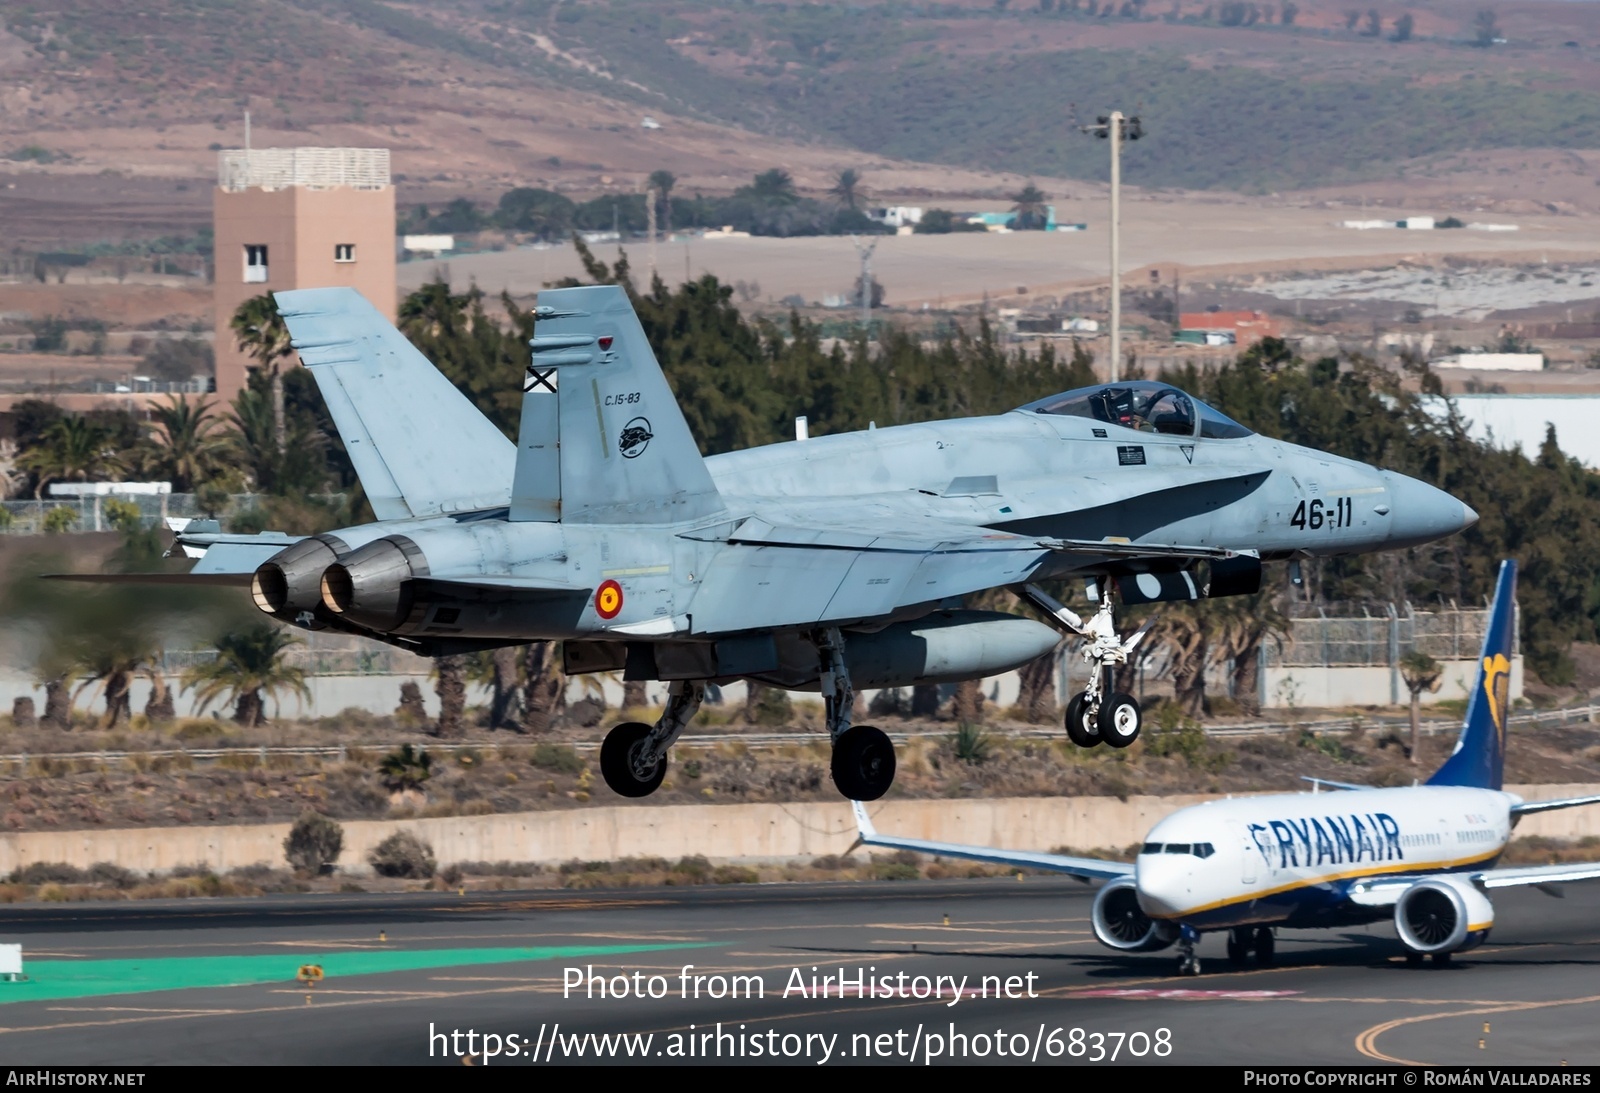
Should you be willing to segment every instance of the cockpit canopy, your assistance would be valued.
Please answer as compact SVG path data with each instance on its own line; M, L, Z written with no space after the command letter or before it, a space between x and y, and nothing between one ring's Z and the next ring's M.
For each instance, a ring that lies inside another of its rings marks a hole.
M1247 438L1252 432L1213 408L1166 384L1149 381L1131 381L1077 389L1030 403L1019 409L1042 414L1088 418L1136 431L1217 439Z

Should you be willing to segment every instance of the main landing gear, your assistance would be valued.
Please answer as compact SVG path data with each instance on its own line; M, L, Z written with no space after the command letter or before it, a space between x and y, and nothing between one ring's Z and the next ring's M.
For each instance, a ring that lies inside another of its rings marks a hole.
M669 749L694 716L704 697L705 685L697 681L676 681L671 684L665 709L661 717L654 726L633 722L619 724L608 733L601 747L600 760L601 773L608 786L621 796L635 798L648 796L660 786L667 770Z
M851 724L854 693L845 661L843 636L837 628L828 628L812 636L821 660L820 684L825 706L826 721L832 745L831 774L836 787L848 800L871 801L881 798L891 786L896 772L896 760L893 745L887 735L875 727Z
M1230 963L1236 967L1248 964L1252 956L1259 967L1269 967L1273 964L1275 949L1275 939L1270 927L1258 926L1254 927L1237 927L1230 930L1227 943L1227 956Z
M849 800L872 801L882 797L893 783L896 767L894 747L886 734L873 726L851 724L854 693L845 661L843 636L836 627L811 635L820 657L820 679L832 749L831 773L837 789ZM660 786L667 770L669 749L693 718L705 695L705 683L694 681L672 682L665 710L655 726L635 722L619 724L608 733L601 747L600 766L605 783L620 796L635 798L648 796Z
M1153 617L1125 640L1118 638L1115 630L1112 594L1107 582L1097 611L1087 622L1034 585L1024 585L1021 591L1023 597L1040 609L1064 632L1086 639L1081 656L1093 666L1088 686L1069 700L1064 718L1066 733L1073 743L1086 748L1103 743L1115 748L1126 748L1138 737L1142 724L1142 711L1134 696L1113 691L1111 671L1115 666L1124 664L1155 621Z

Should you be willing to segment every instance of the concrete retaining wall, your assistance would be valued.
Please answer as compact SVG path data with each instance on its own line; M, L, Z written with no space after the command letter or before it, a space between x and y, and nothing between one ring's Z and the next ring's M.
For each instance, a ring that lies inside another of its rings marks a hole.
M1375 665L1334 667L1314 666L1269 666L1261 669L1262 708L1327 708L1400 705L1409 703L1409 693L1396 667ZM1441 662L1442 672L1438 688L1420 694L1421 705L1428 706L1442 701L1466 699L1475 684L1479 667L1476 660ZM1520 655L1512 659L1509 697L1516 699L1523 696L1524 662Z
M715 860L784 860L844 852L855 839L855 827L847 803L814 803L611 807L431 819L345 822L341 870L364 873L367 851L397 830L410 830L432 845L439 862L513 860L554 864L573 859L610 860L632 856L679 857L701 853ZM1179 809L1214 797L1193 796L1110 798L1034 798L890 801L871 806L879 830L905 836L1016 849L1124 847L1141 840L1154 822ZM202 863L218 871L260 863L282 866L288 823L0 834L0 875L32 862L66 862L81 868L106 860L143 873ZM1517 834L1577 837L1600 834L1600 805L1532 816L1520 823ZM1508 786L1529 800L1600 794L1600 785Z

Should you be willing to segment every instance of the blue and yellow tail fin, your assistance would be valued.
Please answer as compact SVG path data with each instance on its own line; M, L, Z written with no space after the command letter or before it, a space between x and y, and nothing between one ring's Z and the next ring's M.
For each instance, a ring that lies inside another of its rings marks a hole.
M1516 561L1508 559L1502 562L1475 683L1468 702L1464 723L1454 752L1427 782L1431 785L1462 786L1501 789L1509 709L1511 664L1515 639Z

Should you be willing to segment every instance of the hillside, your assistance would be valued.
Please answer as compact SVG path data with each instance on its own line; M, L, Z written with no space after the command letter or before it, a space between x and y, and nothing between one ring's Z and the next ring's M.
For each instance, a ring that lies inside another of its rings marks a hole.
M1600 148L1600 13L1593 4L1515 3L1495 8L1494 44L1474 46L1476 11L1438 1L1379 9L1352 22L1343 5L1057 0L908 4L894 0L846 4L721 0L681 4L623 0L440 0L147 0L136 7L104 0L47 8L31 0L0 0L0 153L26 171L91 176L106 172L194 179L211 174L213 147L240 143L244 110L251 110L260 144L335 142L392 146L411 194L493 192L511 183L626 190L657 166L675 171L685 188L732 188L766 166L783 165L814 191L846 164L868 169L879 192L994 193L1022 177L1100 179L1107 168L1103 147L1074 131L1074 117L1119 106L1142 114L1148 138L1128 149L1128 176L1146 186L1252 192L1392 178L1423 159L1495 148ZM647 113L664 128L641 129Z

